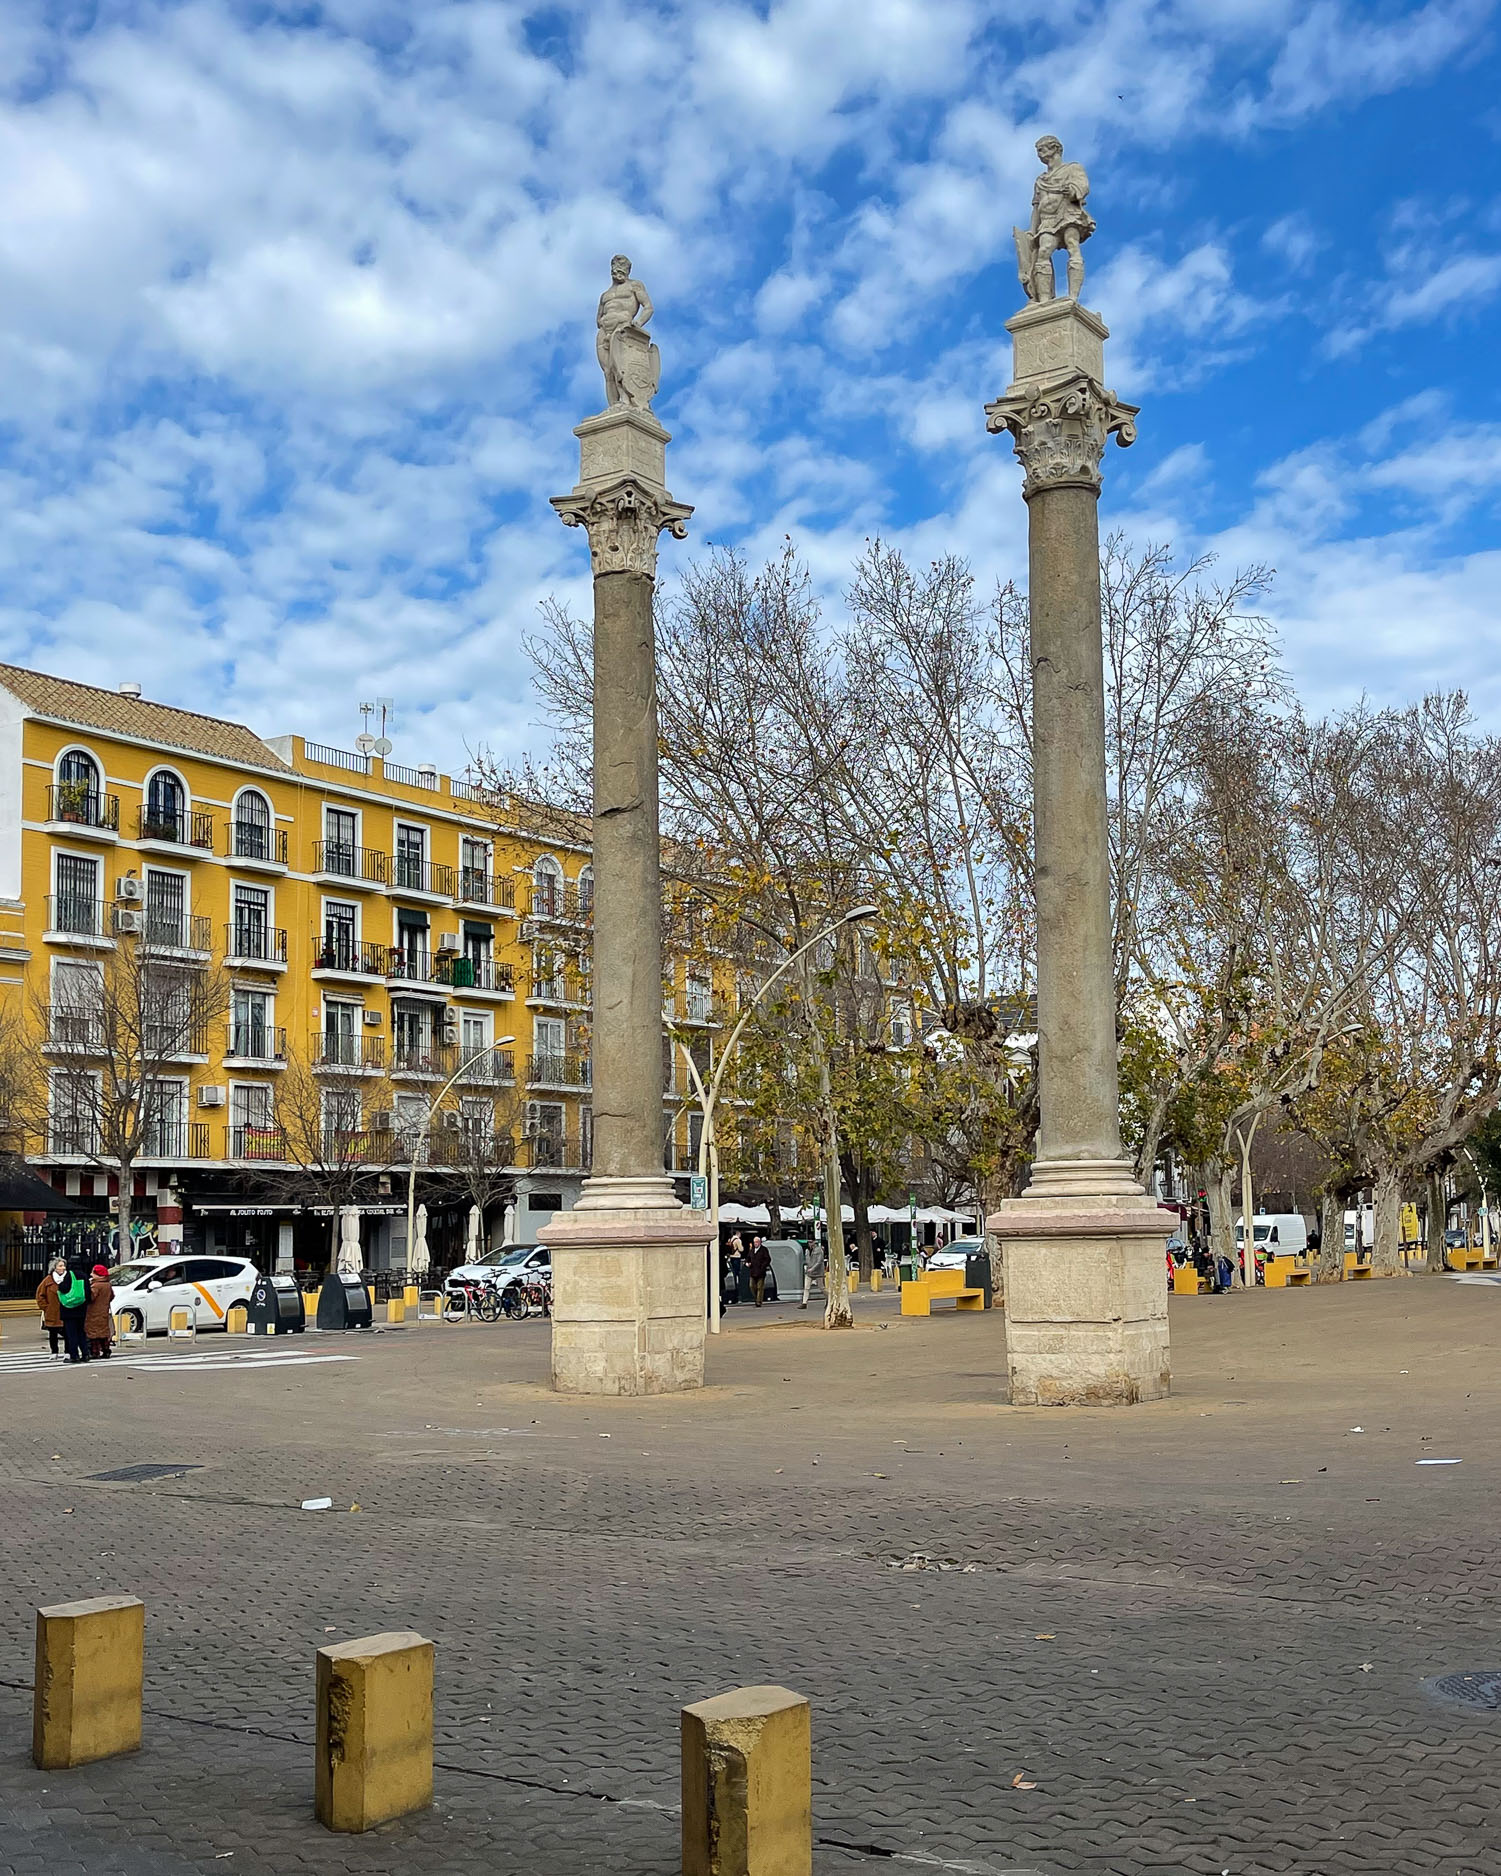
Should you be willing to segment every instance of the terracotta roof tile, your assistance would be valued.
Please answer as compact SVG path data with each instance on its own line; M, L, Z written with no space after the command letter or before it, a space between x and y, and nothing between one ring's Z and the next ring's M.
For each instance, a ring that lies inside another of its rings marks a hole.
M12 665L0 664L0 681L31 713L70 725L126 735L145 741L209 755L240 765L291 773L292 769L251 730L239 724Z

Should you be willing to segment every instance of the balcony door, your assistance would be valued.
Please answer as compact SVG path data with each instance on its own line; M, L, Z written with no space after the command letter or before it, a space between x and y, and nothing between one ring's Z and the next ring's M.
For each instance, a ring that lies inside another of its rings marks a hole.
M142 832L145 837L177 842L185 839L186 801L182 785L176 776L168 772L160 771L151 777L148 787L145 822Z
M323 871L351 877L356 875L357 822L355 812L328 807L324 813L324 844Z
M269 1057L269 996L263 992L238 988L233 992L232 1037L232 1054L251 1060L263 1060Z
M324 908L324 949L322 962L326 968L349 970L354 969L357 953L356 930L356 908L351 904L326 901Z
M56 857L56 904L55 929L78 934L97 934L99 929L99 863L96 859L60 853Z
M361 1007L355 1004L344 1002L324 1002L323 1060L328 1064L338 1066L356 1066L359 1061L358 1039L360 1034Z
M236 884L233 889L233 949L236 956L258 959L269 957L270 895L266 889Z
M148 941L154 944L182 949L186 943L186 877L182 874L148 868L146 875L146 930Z

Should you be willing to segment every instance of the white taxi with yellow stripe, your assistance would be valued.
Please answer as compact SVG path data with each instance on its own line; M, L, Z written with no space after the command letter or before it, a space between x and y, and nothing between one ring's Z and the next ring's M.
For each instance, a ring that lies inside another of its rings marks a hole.
M192 1309L199 1331L225 1327L229 1308L236 1303L247 1303L259 1273L251 1260L234 1256L187 1256L142 1258L111 1270L110 1277L114 1291L113 1312L131 1329L166 1333L173 1308Z

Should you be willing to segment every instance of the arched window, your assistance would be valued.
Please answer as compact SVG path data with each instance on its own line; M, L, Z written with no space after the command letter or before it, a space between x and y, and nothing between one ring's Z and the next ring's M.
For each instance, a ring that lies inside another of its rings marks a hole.
M594 878L592 867L586 865L580 872L578 880L578 899L580 917L592 916L594 888Z
M234 852L237 857L262 860L271 859L272 815L270 805L265 796L254 790L244 790L237 799L234 811Z
M179 842L186 842L186 796L182 781L171 771L157 770L149 780L141 830L142 837Z
M51 818L81 825L113 825L106 810L106 801L112 807L115 803L115 797L104 797L101 792L101 774L98 764L86 750L74 749L65 753L58 763L56 784L52 792Z
M534 863L532 891L532 912L536 916L557 918L562 913L562 871L558 862L550 855L543 855Z

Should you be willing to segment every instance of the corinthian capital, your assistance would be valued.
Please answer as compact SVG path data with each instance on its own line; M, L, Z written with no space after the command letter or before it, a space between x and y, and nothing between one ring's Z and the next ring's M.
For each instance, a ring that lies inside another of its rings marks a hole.
M629 571L655 579L658 535L665 529L678 539L686 537L686 523L694 510L632 478L601 488L575 490L570 496L552 498L552 504L565 525L587 529L594 575Z
M1001 398L986 406L987 428L991 433L1009 432L1014 440L1015 453L1025 469L1024 498L1055 487L1081 486L1100 491L1101 465L1107 439L1114 433L1120 446L1128 446L1136 439L1135 420L1140 408L1123 402L1085 373L1074 373L1050 383L1017 383Z

